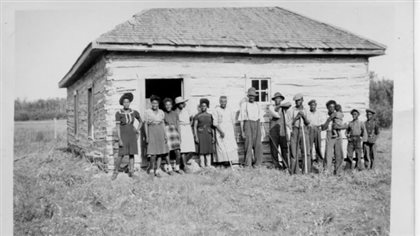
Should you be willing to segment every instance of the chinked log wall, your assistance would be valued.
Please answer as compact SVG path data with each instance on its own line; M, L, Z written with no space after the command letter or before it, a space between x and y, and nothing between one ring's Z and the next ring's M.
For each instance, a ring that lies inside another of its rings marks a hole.
M359 57L295 57L291 56L279 58L257 57L217 56L159 55L150 56L131 54L112 53L107 56L107 62L106 66L108 73L107 79L110 83L105 104L107 112L107 134L113 136L106 139L111 140L115 135L115 130L108 129L114 126L114 113L120 108L118 102L119 96L125 92L133 92L135 97L132 107L139 110L142 118L148 103L144 97L145 91L145 79L182 78L184 82L184 96L190 99L187 107L192 114L196 113L196 107L200 98L205 97L209 99L211 109L217 104L220 95L227 95L229 99L228 104L234 110L238 110L240 101L245 97L246 91L251 84L251 78L270 78L271 84L270 94L279 91L293 104L292 98L295 93L303 93L306 103L310 99L317 99L321 111L326 112L325 103L330 99L335 99L343 106L343 110L346 114L346 121L350 120L349 111L354 108L363 109L368 106L369 89L368 72L368 59ZM269 146L267 137L265 137L264 144L265 157L269 156ZM243 145L240 141L239 153L243 154ZM261 108L265 110L268 104L262 104ZM108 152L112 145L108 143L107 150ZM268 134L268 124L266 123L265 128ZM113 150L115 155L116 150L114 146Z

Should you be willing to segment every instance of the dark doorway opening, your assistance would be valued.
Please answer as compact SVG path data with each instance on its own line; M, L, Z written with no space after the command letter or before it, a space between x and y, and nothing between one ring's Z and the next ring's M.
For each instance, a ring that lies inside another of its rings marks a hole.
M150 106L150 101L149 99L151 95L155 95L160 97L162 102L163 99L167 97L173 99L174 101L176 97L181 96L183 91L182 88L183 80L181 79L146 79L145 82L145 86L146 97L148 105L149 108ZM162 109L163 109L163 105L161 102L160 107Z

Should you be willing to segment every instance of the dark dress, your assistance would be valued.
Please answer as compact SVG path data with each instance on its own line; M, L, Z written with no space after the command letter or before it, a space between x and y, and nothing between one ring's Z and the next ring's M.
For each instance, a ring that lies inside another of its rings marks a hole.
M212 154L213 152L212 135L212 129L213 119L212 115L206 112L203 112L198 114L195 118L196 121L197 119L197 136L199 140L198 149L198 153L201 154Z
M120 125L120 134L123 144L124 145L119 147L119 155L133 155L138 154L138 150L137 137L136 130L133 124L134 124L134 120L137 119L141 122L140 113L139 115L138 111L129 109L128 114L125 113L123 109L119 110L121 111L116 112L115 118L117 123Z

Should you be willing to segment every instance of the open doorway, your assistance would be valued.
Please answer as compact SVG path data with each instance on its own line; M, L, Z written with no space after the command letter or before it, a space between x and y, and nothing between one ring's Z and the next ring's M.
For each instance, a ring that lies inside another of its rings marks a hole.
M146 104L146 108L150 108L150 101L149 99L151 95L155 95L160 97L162 101L166 97L176 100L174 99L179 96L183 96L183 79L177 78L173 78L175 79L147 79L145 80ZM160 105L160 109L163 109L163 105L162 102Z

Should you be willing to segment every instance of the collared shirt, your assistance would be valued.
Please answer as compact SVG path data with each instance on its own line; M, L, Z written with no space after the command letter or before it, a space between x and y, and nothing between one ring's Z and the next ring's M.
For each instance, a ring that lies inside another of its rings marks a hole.
M291 129L294 127L300 127L304 125L302 121L302 125L300 121L304 118L295 121L294 123L293 121L294 119L301 110L307 117L309 111L302 106L301 108L296 108L296 106L295 106L288 109L286 116L286 123L289 129Z
M378 135L379 135L379 127L378 122L372 119L370 120L365 121L365 126L367 133L367 142L371 143L375 143Z
M239 117L238 119L239 121L243 121L247 120L256 121L260 120L260 122L263 122L264 120L263 115L264 115L260 108L259 104L256 102L251 103L249 102L245 102L241 104Z
M309 111L307 114L307 118L309 121L311 126L319 126L323 124L327 120L326 115L321 112L317 110L315 112Z
M346 134L350 135L351 136L360 136L364 138L366 137L366 130L363 122L357 119L358 120L354 120L350 121L346 130Z

